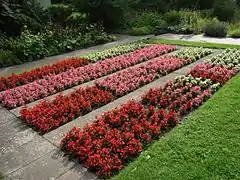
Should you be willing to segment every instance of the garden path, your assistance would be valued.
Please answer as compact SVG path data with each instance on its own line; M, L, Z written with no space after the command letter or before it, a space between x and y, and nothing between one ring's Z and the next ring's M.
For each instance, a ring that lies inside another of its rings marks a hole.
M202 34L200 35L192 35L194 34L189 35L179 34L174 34L168 33L166 34L160 35L153 37L156 38L160 38L174 40L183 40L187 41L202 42L216 43L221 44L233 44L240 45L240 38L219 38L207 37Z

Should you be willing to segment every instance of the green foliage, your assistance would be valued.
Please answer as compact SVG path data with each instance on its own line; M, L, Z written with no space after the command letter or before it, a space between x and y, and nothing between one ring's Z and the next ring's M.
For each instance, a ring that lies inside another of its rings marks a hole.
M227 24L218 20L219 19L215 18L209 22L205 27L204 32L206 36L215 37L226 37L227 33Z
M60 24L65 25L66 22L64 21L73 13L74 9L73 6L64 4L55 4L51 5L48 9L51 20L53 23L57 23Z
M37 3L33 0L24 0L20 1L16 0L2 0L0 6L1 10L0 15L0 29L8 35L12 35L16 36L21 34L21 30L26 24L31 30L38 31L42 28L42 24L43 26L48 20L48 16L46 11L41 7L39 3Z
M31 61L37 59L62 53L78 49L85 47L103 43L114 40L114 37L106 33L103 28L99 23L95 25L88 25L85 29L68 27L63 28L62 26L57 25L53 25L45 27L43 31L41 31L37 34L33 34L32 32L25 28L19 38L11 38L5 39L0 41L1 48L0 57L0 67L21 63L27 61Z
M193 33L198 34L202 32L203 32L204 26L205 24L209 22L209 20L207 16L201 12L199 11L194 11L186 9L183 10L177 11L173 10L166 13L165 13L163 17L167 22L170 25L169 30L170 32L177 33L181 33L186 34Z
M138 12L134 14L130 14L128 18L127 16L126 19L124 23L123 28L127 29L126 31L132 35L142 35L151 34L155 33L157 27L160 28L165 28L167 27L166 22L165 22L160 14L156 12L149 12L145 11L147 12Z
M231 37L236 38L240 38L240 23L236 23L234 24L230 24L228 30L228 36Z
M145 26L141 27L134 27L130 30L129 34L130 32L130 35L136 36L145 35L152 34L153 32L153 28L150 26Z
M88 23L87 16L87 14L85 13L76 12L72 12L72 14L67 17L66 20L65 20L68 25L77 26L81 25L79 24L84 24Z
M161 14L160 14L156 12L144 12L142 13L137 13L135 17L132 20L131 18L130 25L131 27L135 27L139 28L141 27L148 26L155 27L162 23L162 18Z
M180 20L181 17L179 11L173 10L171 11L167 11L169 12L165 13L163 17L170 26L174 26L180 24L181 21Z
M126 0L106 0L102 1L96 0L73 0L73 3L77 9L88 14L89 14L89 19L90 17L91 22L96 22L98 21L103 22L104 27L109 28L113 28L118 27L121 21L121 17L123 17L125 11L128 11L129 4L133 3L133 2Z
M216 0L215 2L213 14L214 16L218 17L219 20L224 21L231 21L233 19L235 12L236 11L238 6L237 5L236 1L234 0Z
M19 64L20 62L20 61L12 52L8 50L4 50L0 49L0 67L10 66L15 64Z

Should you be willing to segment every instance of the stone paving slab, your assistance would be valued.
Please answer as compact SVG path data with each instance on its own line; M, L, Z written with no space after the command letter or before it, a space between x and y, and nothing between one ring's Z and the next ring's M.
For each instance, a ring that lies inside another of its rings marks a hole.
M65 173L70 169L74 167L75 163L76 162L70 161L68 157L64 155L65 154L58 149L56 149L46 154L40 158L25 166L21 168L17 171L10 174L6 177L6 179L17 180L15 179L28 180L49 180L54 179L59 176Z
M4 155L6 153L10 150L14 148L20 147L21 146L31 141L37 136L40 136L36 133L38 132L33 131L31 128L27 128L19 131L12 136L7 137L9 138L2 139L1 137L0 142L0 156Z
M55 56L47 57L43 59L25 63L23 64L12 66L4 68L0 68L0 77L3 76L7 76L12 74L13 73L18 73L38 67L55 63L60 60L66 59L66 58L74 56L80 56L86 54L95 52L99 51L116 46L128 43L134 42L139 40L148 38L153 37L153 35L139 36L133 36L121 35L120 37L119 35L119 40L112 42L107 43L102 45L93 46L88 48L83 49L74 51L72 52L59 55Z
M211 43L228 44L233 44L240 45L240 38L221 38L207 37L202 34L198 35L190 34L191 35L178 34L174 34L168 33L166 34L160 35L153 37L159 39L160 38L172 40L182 40L196 42L207 42Z
M14 121L15 116L11 113L8 113L10 112L6 109L1 107L0 110L0 124L9 123L10 121Z
M13 119L11 119L11 121L1 124L0 125L0 139L5 139L9 137L10 136L11 136L20 131L22 131L28 128L25 123L20 120L16 117L13 117Z
M57 178L55 179L58 180L94 180L98 179L96 175L90 172L80 164L75 165L72 169L71 169L64 174Z
M96 119L95 117L100 115L105 112L113 109L120 106L122 104L127 102L132 99L140 100L141 96L148 90L151 88L162 85L163 84L168 80L173 79L180 74L171 73L167 75L162 77L157 80L142 87L122 97L115 100L110 103L95 110L68 123L62 126L61 126L54 130L42 136L47 139L52 143L59 147L60 143L60 142L63 137L72 127L76 126L82 128L87 124L89 124L95 121Z
M33 140L28 143L16 148L12 148L0 157L0 162L2 162L0 165L0 172L5 173L3 174L7 175L13 172L30 163L36 159L49 152L57 148L40 136L36 136Z

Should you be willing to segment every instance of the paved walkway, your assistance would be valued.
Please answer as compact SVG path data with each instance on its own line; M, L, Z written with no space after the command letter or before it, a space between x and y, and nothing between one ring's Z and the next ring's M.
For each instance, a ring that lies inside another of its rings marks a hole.
M28 70L45 65L52 64L60 60L66 59L66 58L74 56L80 56L86 54L95 52L99 51L116 46L132 42L151 37L153 37L153 35L141 36L136 36L120 35L116 35L118 40L113 42L108 43L101 45L91 47L84 49L78 50L71 52L55 56L47 57L43 59L25 63L23 64L12 66L4 68L0 68L0 77L3 76L11 75L13 73L19 73Z
M9 111L4 108L0 107L0 162L0 171L4 174L6 179L38 180L48 180L52 179L63 180L78 180L76 179L87 180L96 179L97 177L81 165L74 160L69 160L68 156L65 156L63 152L59 148L59 143L65 133L68 131L74 126L82 127L87 124L92 123L95 119L95 117L101 115L104 111L110 110L131 99L135 99L137 100L147 91L151 88L163 85L168 80L172 80L177 76L186 74L193 65L203 61L203 59L196 62L171 73L156 80L122 97L117 99L110 103L70 122L42 136L37 133L27 126L18 118L19 114L19 108ZM75 87L63 92L66 94L70 93L77 88ZM213 56L219 53L219 50L215 50L215 54L209 55ZM82 86L91 85L92 82L81 85ZM208 56L204 58L208 58L210 57Z
M188 41L203 42L215 43L224 44L236 44L240 45L240 38L235 38L237 39L231 38L219 38L207 37L201 34L202 35L190 35L174 34L169 33L153 37L155 38L159 38L175 40L184 40Z

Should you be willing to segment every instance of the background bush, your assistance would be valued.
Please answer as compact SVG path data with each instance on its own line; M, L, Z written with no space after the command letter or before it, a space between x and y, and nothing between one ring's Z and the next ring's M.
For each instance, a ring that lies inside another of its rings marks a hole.
M230 23L228 30L228 36L234 38L240 38L240 22L237 23L231 24Z
M215 18L212 20L207 24L205 26L204 32L206 36L217 37L226 37L227 33L227 24L224 22L219 21L217 18Z

